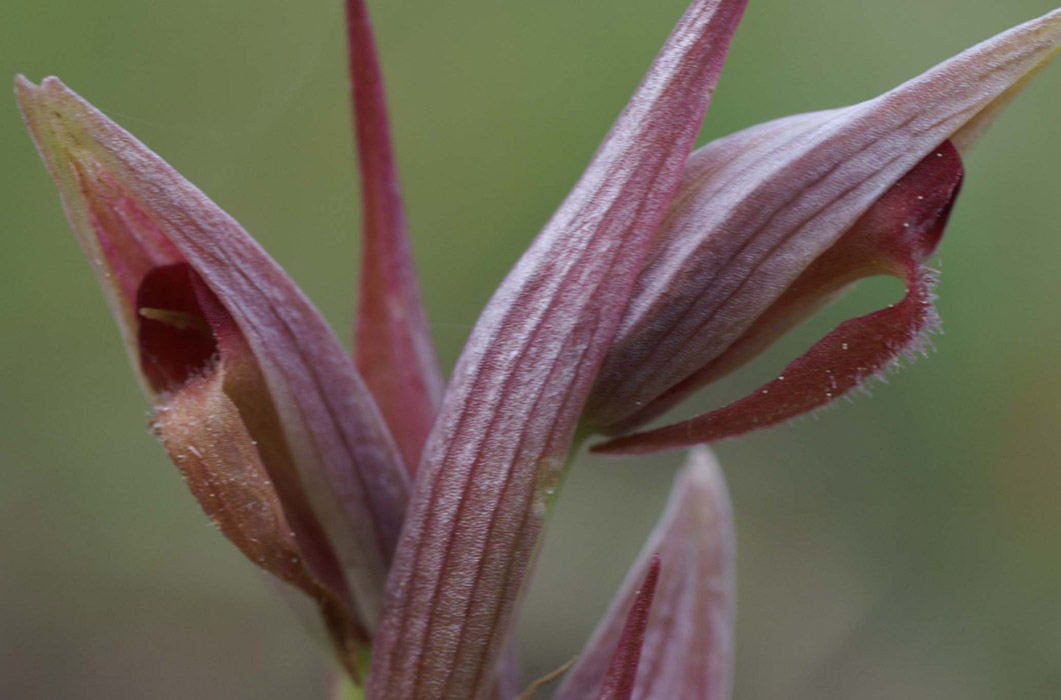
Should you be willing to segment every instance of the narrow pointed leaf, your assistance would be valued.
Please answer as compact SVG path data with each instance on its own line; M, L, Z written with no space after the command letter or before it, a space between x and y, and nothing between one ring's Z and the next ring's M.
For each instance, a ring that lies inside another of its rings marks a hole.
M693 449L687 464L678 476L663 514L604 617L553 700L580 700L597 696L606 685L612 657L620 646L624 625L636 605L638 587L658 554L663 563L652 612L645 630L640 664L632 695L633 700L729 700L735 608L735 542L729 501L722 472L706 447Z
M809 267L829 250L883 194L942 143L953 136L964 150L1022 84L1056 54L1061 43L1061 9L978 45L878 98L850 107L794 117L759 126L712 143L694 154L638 281L629 306L587 406L586 425L609 434L624 433L655 414L652 403L711 364L748 333Z
M248 347L242 359L259 371L267 406L249 400L239 409L255 440L260 442L275 431L262 429L274 419L257 413L256 406L273 414L282 449L260 451L263 456L287 453L298 477L289 481L301 489L343 570L345 582L363 625L370 629L378 616L383 582L402 520L409 485L401 460L373 400L333 333L303 294L237 223L151 151L54 78L46 78L39 87L19 76L15 87L26 123L59 190L70 224L103 285L147 394L155 401L168 392L179 391L206 369L212 355L210 331L217 331L195 290L196 279L207 288ZM271 472L284 473L278 459L263 459ZM177 269L192 270L195 275L173 274ZM287 508L289 495L277 492Z
M677 183L719 75L731 37L745 5L743 0L697 0L689 8L578 184L495 294L477 324L456 369L428 444L391 576L383 621L375 638L368 699L480 698L491 691L497 657L508 633L545 516L547 497L555 490L573 438L576 421L611 338L646 249Z
M365 0L346 0L350 70L361 181L363 220L363 245L359 303L354 346L357 365L390 428L411 474L415 474L424 443L436 416L444 385L421 301L389 129L383 82Z

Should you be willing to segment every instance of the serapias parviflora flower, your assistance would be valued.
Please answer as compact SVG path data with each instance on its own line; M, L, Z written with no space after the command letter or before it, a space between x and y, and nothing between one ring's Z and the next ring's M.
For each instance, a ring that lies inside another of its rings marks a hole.
M73 230L99 276L142 384L157 410L153 426L207 514L249 558L316 601L341 661L356 677L358 652L372 640L369 700L480 699L496 695L498 659L511 630L551 499L579 432L614 435L601 451L638 452L714 440L775 423L822 405L884 370L936 323L926 259L935 251L963 177L960 155L1061 43L1061 9L971 49L882 96L856 106L777 120L716 141L690 155L746 0L696 0L691 4L573 191L497 291L476 325L444 395L413 272L376 56L363 1L347 1L366 238L356 366L300 291L232 219L133 137L52 77L36 86L19 77L15 87L23 115L60 194ZM687 470L651 548L629 580L658 585L654 602L629 582L562 691L610 698L726 697L732 612L731 583L708 592L680 575L707 563L721 583L732 577L728 508L718 473L703 465ZM907 283L907 297L890 308L846 322L748 398L692 421L640 435L628 434L695 389L736 368L851 283L870 274L894 274ZM690 512L714 512L713 541L700 543L686 526ZM652 626L690 614L708 622L698 637L672 625Z
M206 512L244 553L272 574L311 593L320 604L341 659L354 670L358 645L367 642L379 616L381 593L408 499L409 477L390 434L352 362L319 313L261 248L228 216L152 152L53 77L36 87L21 77L15 82L19 103L41 155L59 188L66 214L107 295L140 381L157 409L153 426Z
M850 107L779 119L715 141L693 154L639 278L621 326L587 406L585 420L598 431L621 436L664 412L690 393L741 366L788 329L863 277L880 274L896 275L907 284L908 294L898 305L843 324L768 383L734 404L677 425L613 440L595 449L604 452L642 452L712 441L771 425L828 403L887 370L901 355L915 352L924 333L937 325L931 294L932 275L924 262L936 249L963 175L960 157L1028 78L1056 54L1061 36L1061 11L1052 12L974 47L880 97Z

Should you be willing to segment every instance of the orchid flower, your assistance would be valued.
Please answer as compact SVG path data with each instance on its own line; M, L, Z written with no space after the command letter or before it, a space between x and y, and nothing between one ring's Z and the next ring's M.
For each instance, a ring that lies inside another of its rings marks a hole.
M444 700L516 697L514 660L505 653L552 500L581 441L596 432L610 436L598 452L629 453L698 445L785 421L851 392L917 350L937 324L928 259L935 253L964 176L961 158L1007 102L1061 48L1061 9L1008 31L865 103L764 123L692 150L747 0L693 0L577 184L487 304L446 386L436 360L417 283L390 136L381 74L364 0L347 0L349 55L362 183L364 253L353 359L299 289L236 222L149 149L53 77L36 86L20 76L15 89L25 121L59 193L74 233L98 275L137 374L155 412L151 425L205 512L248 558L315 602L334 654L370 700ZM558 698L659 700L728 698L733 624L733 534L722 475L704 448L695 448L658 526L584 653L562 682ZM678 425L633 433L690 393L743 365L778 337L859 280L878 273L898 276L908 289L902 302L842 324L752 395Z

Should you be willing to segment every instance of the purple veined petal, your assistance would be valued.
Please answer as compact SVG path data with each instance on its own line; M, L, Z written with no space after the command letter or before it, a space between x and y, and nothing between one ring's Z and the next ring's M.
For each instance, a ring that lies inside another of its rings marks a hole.
M365 0L347 0L346 8L350 66L363 207L363 245L360 293L354 344L357 365L392 433L411 474L415 476L424 443L436 417L444 386L419 291L390 134L383 82Z
M630 304L586 407L586 426L610 435L623 434L659 413L670 393L727 353L771 308L815 261L822 257L894 184L952 136L959 148L966 148L1021 86L1056 54L1061 43L1061 9L979 44L878 98L851 107L797 116L764 124L708 144L694 154L637 283Z
M618 648L624 625L636 601L638 588L658 553L663 563L655 600L645 633L639 671L632 695L633 700L729 700L735 612L735 554L734 531L728 495L722 471L707 448L699 447L692 449L687 463L677 477L665 510L603 618L587 644L574 668L568 673L553 700L578 700L595 697L604 685L612 656Z
M688 9L577 185L492 298L476 326L455 371L438 420L429 440L388 585L384 616L375 639L367 696L370 700L481 698L491 691L498 654L508 634L545 517L547 499L557 486L583 404L615 329L648 244L677 185L746 2L742 0L697 0Z
M383 583L401 524L408 493L408 479L398 453L373 400L332 331L294 283L230 217L145 146L53 77L36 86L20 76L15 90L27 125L59 190L70 224L99 278L121 328L132 361L150 398L156 402L204 370L214 349L188 337L210 325L187 277L166 273L176 267L188 267L215 298L250 350L242 360L251 362L262 377L261 391L267 396L302 491L338 562L362 626L370 630L378 619ZM270 422L251 411L244 417L247 424Z

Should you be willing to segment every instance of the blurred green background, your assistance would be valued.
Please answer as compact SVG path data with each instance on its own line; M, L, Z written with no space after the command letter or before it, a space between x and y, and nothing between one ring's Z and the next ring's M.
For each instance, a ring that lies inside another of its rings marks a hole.
M735 695L738 699L1061 698L1061 312L1059 188L1061 71L1058 64L1035 80L969 158L966 184L943 245L938 352L851 405L717 447L731 486L739 533L739 603ZM147 407L127 366L117 333L10 99L0 110L0 328L0 699L321 698L328 667L297 621L250 566L211 528L146 428ZM352 158L339 2L5 0L0 15L0 76L56 74L159 152L244 224L301 284L345 337L358 258L355 163ZM449 366L495 285L571 186L685 5L684 0L456 0L371 2L383 53L405 189L425 295L443 361ZM885 90L973 43L1053 8L1050 0L752 0L704 129L704 140L780 115L855 102ZM680 454L649 460L580 459L556 511L518 633L528 677L555 668L578 651L661 508ZM772 374L839 320L898 298L899 284L871 281L736 377L698 398L701 409L716 405Z

